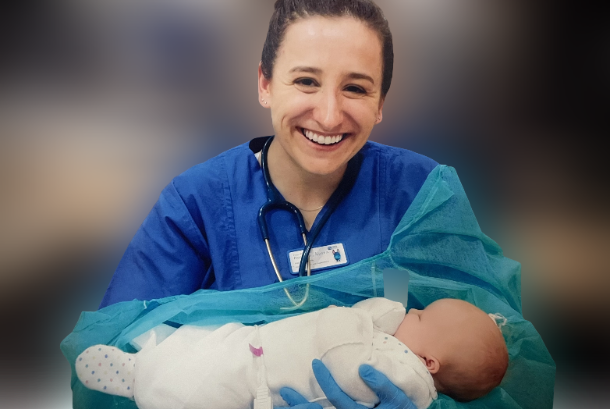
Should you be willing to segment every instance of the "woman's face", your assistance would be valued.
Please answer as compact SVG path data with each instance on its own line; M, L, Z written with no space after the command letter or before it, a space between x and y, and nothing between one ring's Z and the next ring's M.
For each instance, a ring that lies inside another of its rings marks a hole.
M382 73L382 46L378 35L361 22L351 17L330 18L315 16L295 21L286 30L284 39L278 50L271 80L265 79L259 67L259 98L262 105L271 108L272 121L279 147L290 163L307 173L319 175L328 175L344 171L347 163L361 148L367 140L374 125L381 121L382 109L381 89Z

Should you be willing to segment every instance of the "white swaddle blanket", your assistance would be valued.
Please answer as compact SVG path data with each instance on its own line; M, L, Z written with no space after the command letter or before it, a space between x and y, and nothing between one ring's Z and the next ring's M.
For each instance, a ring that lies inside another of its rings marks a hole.
M140 409L192 408L239 409L250 407L256 395L261 373L259 363L262 359L266 381L274 406L285 406L278 390L286 386L293 388L310 401L314 401L325 407L330 406L314 377L311 365L313 359L321 359L344 392L363 405L373 407L379 399L364 383L358 375L359 366L366 363L381 371L398 387L404 391L419 409L427 408L437 396L432 377L418 357L392 335L404 317L405 311L401 304L382 298L373 298L358 303L351 308L330 308L285 319L258 327L232 323L214 329L191 326L182 326L171 334L163 329L155 331L148 340L136 340L142 347L141 351L131 357L135 358L133 396ZM89 373L82 368L86 363L77 361L77 372L83 384Z

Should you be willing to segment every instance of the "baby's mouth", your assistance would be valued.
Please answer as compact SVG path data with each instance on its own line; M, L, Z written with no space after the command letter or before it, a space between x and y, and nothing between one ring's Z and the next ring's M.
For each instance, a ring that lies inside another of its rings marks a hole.
M302 134L311 141L316 143L320 145L333 145L339 143L347 134L326 135L322 135L318 134L313 131L304 128L300 128Z

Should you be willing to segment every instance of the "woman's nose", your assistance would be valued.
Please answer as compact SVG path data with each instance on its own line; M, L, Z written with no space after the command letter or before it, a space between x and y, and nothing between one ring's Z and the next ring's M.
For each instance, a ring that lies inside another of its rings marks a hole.
M339 129L343 121L343 114L340 97L334 92L322 92L321 99L316 110L315 109L316 114L314 119L318 122L325 132L332 132Z

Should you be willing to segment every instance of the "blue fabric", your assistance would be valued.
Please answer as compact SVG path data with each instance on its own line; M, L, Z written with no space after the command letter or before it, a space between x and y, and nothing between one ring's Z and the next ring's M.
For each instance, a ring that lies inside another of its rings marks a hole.
M552 408L555 370L555 365L538 333L522 316L520 296L520 267L518 263L503 256L501 248L481 232L455 171L444 166L438 166L430 174L391 237L389 247L382 253L353 264L324 273L260 287L228 291L200 290L190 295L181 295L144 302L136 300L114 304L95 312L83 312L73 332L60 345L72 369L73 408L78 409L135 408L133 401L88 390L77 379L74 367L75 358L88 347L97 344L112 345L131 352L130 340L161 323L205 325L235 321L249 324L270 322L302 312L319 309L329 305L349 306L365 298L383 294L383 269L390 268L410 273L408 307L421 308L441 298L456 298L468 301L489 313L500 313L509 320L502 330L508 349L510 362L507 373L500 386L484 397L468 403L459 403L442 394L429 408L433 409L492 408L515 409L537 408L542 409ZM284 308L292 306L284 292L285 287L299 300L309 287L309 297L299 311Z
M256 219L260 207L267 199L264 179L258 162L247 144L243 144L189 170L174 179L162 192L158 201L134 237L118 267L99 308L121 301L136 299L147 300L181 294L189 294L199 289L230 290L262 286L278 281L268 256ZM392 233L411 204L429 174L438 164L431 159L407 150L367 142L360 152L362 165L354 186L329 219L315 242L314 247L343 242L350 264L381 253L388 247ZM304 248L294 217L284 211L272 211L267 218L272 249L284 280L292 278L286 252ZM312 230L327 209L323 208L315 221Z

